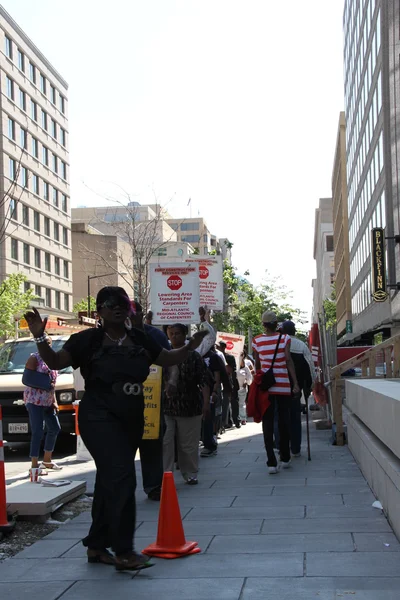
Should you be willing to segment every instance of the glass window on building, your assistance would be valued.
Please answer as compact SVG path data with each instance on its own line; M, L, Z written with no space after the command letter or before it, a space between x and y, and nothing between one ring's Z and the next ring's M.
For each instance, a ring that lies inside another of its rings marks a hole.
M62 114L65 114L65 107L66 101L65 103L65 99L60 93L59 100L59 107Z
M47 288L46 287L45 296L45 302L47 307L52 307L52 296L51 289Z
M15 141L15 122L13 119L9 118L8 119L8 135L9 139Z
M58 158L53 152L52 157L52 166L54 173L58 173Z
M69 279L69 265L68 261L64 260L64 278Z
M46 217L44 217L44 232L47 237L50 237L50 218Z
M29 291L31 288L31 283L29 281L25 281L24 284L24 291L25 293Z
M45 269L47 272L51 272L51 257L50 253L46 252L45 255Z
M56 275L60 275L60 259L59 257L55 257L54 260L54 267L55 273Z
M51 119L51 134L54 139L57 139L57 122L53 119Z
M68 207L67 196L64 194L62 194L62 208L63 212L67 213L68 211Z
M20 107L25 113L26 111L26 93L21 88L19 91L19 97Z
M22 221L24 225L29 226L30 222L29 215L29 208L27 205L23 204L22 207Z
M199 229L199 222L186 222L188 223L183 222L181 225L181 231L198 231Z
M55 294L55 307L58 309L62 308L61 307L61 295L59 291L56 291Z
M11 258L14 260L18 261L18 240L14 239L16 238L11 238Z
M60 161L61 165L61 175L64 180L68 179L67 178L67 166L65 162L64 161Z
M69 312L69 296L68 294L64 294L64 310L68 312Z
M38 296L36 297L41 298L42 290L41 291L41 286L37 285L35 285L35 296Z
M50 98L53 105L56 105L56 88L52 85L50 83Z
M61 143L63 147L66 147L66 131L64 129L60 128L60 137Z
M38 211L34 211L34 229L39 232L40 232L40 214Z
M334 250L333 236L331 235L327 235L326 238L326 251L329 252L333 252Z
M37 175L33 174L32 178L32 182L33 192L37 195L39 195L40 190L39 189L39 178Z
M20 168L21 178L21 186L24 188L28 188L28 182L29 180L28 171L26 167L22 167Z
M28 244L24 243L23 246L23 261L24 263L29 265L30 263L30 247Z
M46 95L47 83L46 78L41 72L40 77L40 86L41 92L45 95Z
M37 122L37 105L35 101L31 100L31 117L33 121Z
M13 181L15 180L16 174L16 162L14 159L10 158L9 161L9 178Z
M41 111L42 117L42 128L46 131L47 131L47 127L48 117L47 112L42 109L42 113Z
M64 227L63 230L63 244L67 246L68 246L68 229Z
M35 65L30 62L29 63L29 77L31 82L35 84L36 84L36 69Z
M61 240L60 239L60 228L58 223L54 222L54 239L57 241Z
M48 166L48 148L44 146L42 148L42 163L47 166Z
M12 40L7 36L5 36L5 53L8 58L12 60L13 58L13 49Z
M198 243L200 240L200 236L198 235L184 235L186 236L182 236L182 241L190 243Z
M39 248L35 248L34 253L35 267L39 269L41 268L41 251Z
M18 68L22 71L24 72L25 70L25 57L23 52L22 52L19 48L17 52L18 56Z
M26 129L22 128L20 130L20 142L21 148L26 149L24 150L28 149L28 134Z
M39 156L39 143L37 139L36 138L32 136L32 156L35 156L33 157L38 158Z
M53 205L56 207L60 206L59 205L58 195L58 191L57 189L53 187Z
M14 82L10 77L6 76L6 93L9 99L14 100Z
M43 182L43 197L47 202L49 199L49 186L48 182Z

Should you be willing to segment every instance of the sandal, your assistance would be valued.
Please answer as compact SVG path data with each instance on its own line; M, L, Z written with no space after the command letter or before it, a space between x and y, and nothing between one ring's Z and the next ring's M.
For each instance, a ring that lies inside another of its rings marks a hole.
M129 554L120 555L115 558L115 564L116 570L120 571L125 570L141 570L149 568L155 565L151 563L150 564L148 556L134 552L127 553Z
M40 468L57 471L62 470L63 467L58 465L58 464L53 462L47 463L42 462L40 466Z
M110 565L115 565L115 556L106 549L99 550L87 548L87 553L88 563L100 563Z

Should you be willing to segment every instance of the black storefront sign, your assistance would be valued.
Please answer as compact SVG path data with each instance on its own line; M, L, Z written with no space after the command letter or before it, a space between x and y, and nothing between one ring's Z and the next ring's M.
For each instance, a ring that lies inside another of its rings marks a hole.
M374 302L382 302L386 301L388 297L386 275L385 244L384 228L372 228L372 287L372 294Z

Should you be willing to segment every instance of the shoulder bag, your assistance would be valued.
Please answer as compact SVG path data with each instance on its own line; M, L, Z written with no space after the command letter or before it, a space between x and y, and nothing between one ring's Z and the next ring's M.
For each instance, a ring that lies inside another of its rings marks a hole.
M273 371L273 365L274 365L278 350L282 336L280 333L278 340L275 350L271 366L263 375L260 387L262 391L267 391L276 384L276 380Z
M33 388L38 389L49 391L52 389L52 383L49 375L45 373L40 372L25 368L23 375L22 380L23 385Z

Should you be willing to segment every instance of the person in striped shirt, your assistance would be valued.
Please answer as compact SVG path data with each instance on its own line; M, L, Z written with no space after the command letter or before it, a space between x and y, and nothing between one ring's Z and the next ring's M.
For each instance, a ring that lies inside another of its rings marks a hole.
M275 379L275 384L268 390L270 404L263 416L262 422L264 439L267 456L267 464L270 475L278 472L278 465L273 446L274 434L274 420L275 410L278 414L278 422L280 437L280 456L282 468L288 468L290 464L290 402L293 394L300 393L293 361L290 354L291 339L288 335L277 333L278 321L276 314L267 310L262 316L262 320L265 332L253 338L253 351L255 359L256 371L260 370L264 372L271 368L275 351L277 349L276 357L273 366L273 372ZM289 374L293 384L292 391Z

